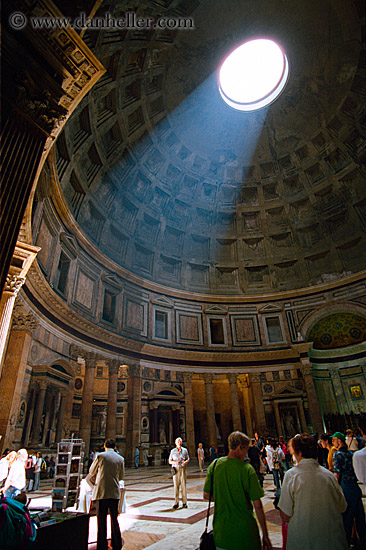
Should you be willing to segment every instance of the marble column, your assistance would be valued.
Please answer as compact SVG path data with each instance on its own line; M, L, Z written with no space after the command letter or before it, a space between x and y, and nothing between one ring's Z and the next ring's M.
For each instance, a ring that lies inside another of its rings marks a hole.
M128 384L128 405L127 424L126 447L126 466L133 466L135 450L136 446L140 447L141 431L141 369L139 364L137 363L128 366L129 373Z
M29 352L32 338L31 334L38 324L33 315L29 313L19 304L14 309L12 327L0 381L0 434L3 435L0 445L2 448L11 447L15 434L15 429L22 397L22 390Z
M302 432L306 433L307 431L307 424L304 410L303 403L301 399L299 399L298 402L298 407L300 420Z
M192 377L192 373L183 373L184 386L185 392L185 414L186 432L187 446L189 454L192 459L195 455L196 450L194 424L194 415L193 396Z
M118 374L120 363L119 359L111 359L106 361L109 371L108 397L107 408L106 431L105 435L106 439L111 438L116 439L116 428L117 406L117 390Z
M41 421L43 412L46 393L47 387L48 385L46 381L42 381L40 384L40 389L38 395L38 399L36 405L31 439L30 443L31 447L38 446L40 442L40 435Z
M91 430L94 388L95 370L98 359L97 354L90 352L86 352L82 355L85 361L85 371L83 391L80 417L79 432L79 436L85 443L85 455L89 457Z
M241 376L240 385L242 391L244 407L244 411L246 424L246 432L249 437L253 437L254 435L252 415L250 399L250 393L249 376L250 375L246 374Z
M8 341L11 318L16 297L21 287L26 279L15 276L8 275L6 281L5 287L0 302L0 376L1 376L4 357L5 352Z
M213 392L213 374L205 374L204 377L205 382L206 404L206 408L208 431L208 443L211 447L211 445L217 446L217 429L215 417L214 395Z
M24 436L23 441L23 445L26 449L28 447L30 434L31 429L33 420L36 395L36 388L32 386L31 392L31 396L30 400L27 405L29 411L26 430Z
M68 389L66 390L65 405L64 417L62 427L60 425L60 439L55 441L58 442L64 438L66 439L70 438L71 430L70 428L71 424L72 412L74 396L74 389L75 379L71 379L69 383Z
M63 427L65 415L66 405L66 391L62 391L59 406L57 424L56 428L55 441L56 443L60 442L63 437Z
M41 435L41 442L42 446L45 446L47 434L49 428L51 424L51 416L52 400L53 396L52 391L49 390L46 394L45 401L45 414L43 427L43 431Z
M277 433L278 437L280 436L284 436L283 432L282 434L282 429L280 416L279 411L279 406L278 402L273 402L273 407L275 419Z
M260 373L250 373L250 381L252 390L254 407L255 411L255 431L262 435L267 430L263 400L260 379Z
M226 374L230 384L231 403L232 409L233 431L242 431L242 425L241 418L239 401L237 385L237 374L233 373Z
M320 433L324 431L324 425L319 403L314 382L312 375L312 366L308 358L301 358L301 369L303 376L304 381L308 399L310 413L313 425L314 432Z
M18 241L15 247L9 272L6 277L4 288L0 300L0 377L1 375L6 348L10 333L11 318L16 298L22 285L24 284L28 271L40 248L24 243Z

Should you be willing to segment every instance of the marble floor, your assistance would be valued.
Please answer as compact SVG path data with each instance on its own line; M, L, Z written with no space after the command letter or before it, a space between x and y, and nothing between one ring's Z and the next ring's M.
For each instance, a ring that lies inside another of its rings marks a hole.
M202 496L205 474L201 474L196 464L190 462L187 473L188 509L182 508L182 503L176 511L172 507L174 503L173 481L169 476L170 470L169 466L159 467L144 467L137 469L126 468L125 484L127 505L126 512L118 517L124 541L124 550L171 550L176 547L182 550L197 550L200 536L204 529L207 507L207 502L203 500ZM264 483L265 495L262 499L273 548L277 550L282 548L281 522L279 512L273 507L274 488L272 475L266 475ZM28 495L31 499L30 508L51 506L52 480L42 480L38 491ZM96 517L91 517L89 527L89 550L96 550Z

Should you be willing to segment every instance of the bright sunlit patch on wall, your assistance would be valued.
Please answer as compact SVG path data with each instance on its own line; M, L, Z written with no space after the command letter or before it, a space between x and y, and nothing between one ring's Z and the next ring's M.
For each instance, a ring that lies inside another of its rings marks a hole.
M244 43L233 51L224 61L219 71L219 89L222 97L227 104L235 109L245 111L253 111L264 107L270 104L280 95L286 84L289 72L289 66L287 58L281 47L273 41L268 39L256 39Z

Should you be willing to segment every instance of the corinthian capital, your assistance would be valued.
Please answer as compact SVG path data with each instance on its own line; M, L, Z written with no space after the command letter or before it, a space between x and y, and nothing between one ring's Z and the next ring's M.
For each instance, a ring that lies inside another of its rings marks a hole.
M188 384L192 382L192 373L183 373L183 377L184 383L187 383Z
M134 376L140 377L141 375L141 368L139 364L138 363L134 363L129 365L128 366L128 373L130 377L136 377Z
M233 373L228 373L227 376L227 378L230 384L236 384L237 382L237 374Z
M71 343L70 346L69 350L69 354L71 359L77 361L78 357L83 357L83 353L84 353L81 347L80 347L75 344Z
M250 373L250 382L252 383L256 383L260 382L260 373L254 372L256 373Z
M24 283L25 282L25 278L24 277L20 277L14 274L9 273L6 278L5 286L3 291L13 293L16 297L21 287Z
M205 374L204 375L204 379L206 384L212 384L214 376L213 374L209 373Z
M39 323L32 313L26 311L21 303L16 303L13 310L12 330L25 330L32 333Z
M106 362L107 365L110 373L115 372L113 373L118 373L121 362L119 359L113 358L115 359L107 359Z

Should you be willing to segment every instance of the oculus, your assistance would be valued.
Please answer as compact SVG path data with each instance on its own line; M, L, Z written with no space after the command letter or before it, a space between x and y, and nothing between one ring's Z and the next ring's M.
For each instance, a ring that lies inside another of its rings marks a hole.
M222 64L219 70L219 91L225 102L232 108L243 111L252 111L260 109L272 103L282 92L287 82L289 73L289 64L283 49L274 41L262 38L248 41L242 44L229 54Z

